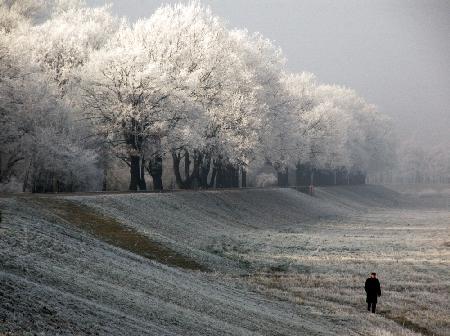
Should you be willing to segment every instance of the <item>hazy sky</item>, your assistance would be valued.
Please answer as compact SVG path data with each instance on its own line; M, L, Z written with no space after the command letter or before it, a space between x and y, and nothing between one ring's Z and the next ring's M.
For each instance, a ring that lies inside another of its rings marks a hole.
M246 28L250 31L258 31L281 47L288 60L288 69L294 72L309 71L315 73L321 82L341 84L355 89L370 102L378 105L381 111L392 116L401 134L431 143L442 142L450 143L450 0L254 0L203 0L202 3L211 7L214 13L227 21L231 27ZM164 3L183 2L187 1L129 0L109 0L115 13L128 17L133 21L140 17L150 16L157 7ZM87 0L91 4L103 4L106 0Z

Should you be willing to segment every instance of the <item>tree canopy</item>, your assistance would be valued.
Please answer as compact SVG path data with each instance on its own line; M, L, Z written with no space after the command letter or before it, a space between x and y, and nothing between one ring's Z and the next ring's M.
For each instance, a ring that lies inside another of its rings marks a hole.
M96 190L105 186L109 170L120 162L129 167L129 190L147 189L146 175L150 175L155 189L163 189L163 173L170 172L180 188L237 186L241 178L267 164L281 174L291 167L377 174L393 166L395 153L393 132L390 120L351 89L336 85L323 84L311 73L292 74L285 69L286 60L281 50L270 41L257 33L229 28L226 23L198 2L161 6L151 17L132 23L114 16L108 7L88 8L80 1L1 1L0 6L0 114L0 184L31 191Z

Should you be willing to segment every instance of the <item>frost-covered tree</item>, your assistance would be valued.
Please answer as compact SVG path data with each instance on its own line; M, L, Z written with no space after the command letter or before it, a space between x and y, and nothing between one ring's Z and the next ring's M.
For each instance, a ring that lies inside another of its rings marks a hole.
M214 183L215 173L207 181L211 166L218 170L226 161L239 161L248 141L245 137L249 121L248 111L252 109L252 85L246 77L246 73L237 54L228 30L222 21L211 14L210 10L194 2L188 5L165 6L156 11L149 21L149 25L155 33L156 45L162 46L161 63L171 72L179 91L184 97L184 105L190 108L183 117L182 122L171 128L168 140L176 179L179 186L185 188L198 186L203 187Z
M250 34L244 30L238 30L231 33L240 47L240 57L243 61L253 81L255 102L255 111L260 122L260 127L255 130L258 141L252 143L251 152L251 159L260 164L269 163L278 173L279 183L287 177L287 169L291 155L292 141L292 133L294 125L292 118L292 98L287 91L282 81L283 70L285 65L285 59L280 49L271 42L259 34Z
M31 56L34 40L29 38L39 21L35 14L44 7L32 7L33 10L26 10L26 2L10 2L1 6L2 22L8 22L7 17L12 17L17 20L15 25L1 31L0 38L1 59L0 65L3 69L0 76L0 92L1 98L0 109L2 116L1 128L2 140L0 150L1 184L9 183L13 179L20 181L23 190L46 191L90 189L95 185L97 170L95 166L95 154L86 149L81 138L80 129L75 126L71 108L61 97L48 73L42 70ZM28 41L25 45L19 47L19 41Z
M406 139L399 143L398 153L396 163L388 173L392 173L392 178L388 181L389 183L412 184L450 184L450 154L448 150L449 144L443 143L436 145L425 145L411 139ZM373 173L371 177L377 182L381 183L386 182L386 173L377 176Z
M159 40L158 44L172 46L164 48L163 61L178 79L178 86L186 98L187 106L193 107L197 113L193 119L191 110L183 120L189 122L179 123L171 132L170 142L174 171L178 185L185 188L193 186L207 187L215 184L219 186L228 183L222 179L230 179L230 171L235 178L236 167L245 165L250 160L252 148L257 141L255 131L259 124L255 101L255 84L253 80L253 68L247 65L243 56L244 46L235 34L231 33L220 19L212 15L209 9L203 7L196 3L186 5L166 6L157 11L150 20ZM180 170L184 162L184 172Z
M24 1L6 0L0 2L0 141L0 184L16 179L28 190L41 191L86 189L94 187L88 182L102 180L97 176L102 169L104 178L113 158L119 158L130 167L130 190L146 189L145 174L151 174L155 189L162 189L162 172L170 161L177 185L182 188L228 187L245 185L245 171L268 163L278 172L278 185L288 185L288 168L295 166L312 181L316 172L320 183L321 176L334 173L334 184L345 174L348 183L356 173L358 181L362 181L366 173L373 174L393 165L392 128L388 119L367 103L352 90L335 85L318 84L313 74L288 74L285 69L285 60L280 49L259 34L229 29L223 21L197 2L162 6L150 17L131 24L112 15L107 7L89 8L79 0ZM442 170L441 165L434 165L433 175Z
M350 175L357 177L358 183L362 182L363 177L366 173L388 168L392 166L392 129L388 119L379 113L374 106L368 104L352 90L335 85L318 85L313 74L286 75L284 82L290 93L295 97L296 105L294 114L296 121L296 127L294 131L295 147L297 151L294 157L297 161L297 184L304 184L314 183L315 172L319 174L317 182L331 184L350 182Z
M84 68L83 82L85 105L99 130L117 152L131 167L131 190L136 188L136 181L140 181L141 188L145 188L143 177L145 161L149 162L151 172L154 162L166 153L171 152L175 176L180 187L189 187L193 184L205 186L212 162L218 167L225 163L238 164L246 161L252 142L256 142L254 129L257 125L254 100L254 88L248 68L242 62L237 52L240 47L220 20L196 2L188 5L164 6L147 20L143 20L130 27L124 26L101 51L94 53L89 64ZM184 179L180 171L182 159L184 163Z
M144 167L145 154L152 143L159 142L166 132L169 124L176 116L164 114L168 111L173 111L173 90L172 83L158 64L153 61L154 50L139 38L139 30L143 28L141 22L132 27L123 26L105 47L93 54L88 64L84 67L81 75L83 104L88 117L93 123L99 135L103 136L116 155L130 166L130 190L145 190Z
M64 95L70 79L74 79L73 73L86 62L93 51L99 50L119 27L119 20L112 16L108 7L90 8L84 7L77 2L69 4L57 2L58 6L55 5L51 16L41 24L35 25L24 33L19 35L14 43L18 51L28 55L31 61L57 83Z
M0 90L2 97L2 104L0 108L2 112L1 135L2 145L0 149L1 173L2 182L7 182L13 177L17 180L22 180L22 190L43 191L74 190L85 190L95 186L98 172L95 166L96 154L84 147L71 118L68 107L61 101L50 83L45 76L38 72L21 74L0 86Z

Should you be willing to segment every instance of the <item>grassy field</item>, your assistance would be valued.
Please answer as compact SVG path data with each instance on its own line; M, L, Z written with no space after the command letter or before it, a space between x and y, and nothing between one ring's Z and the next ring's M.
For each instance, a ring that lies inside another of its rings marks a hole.
M314 198L289 189L193 192L181 192L173 194L133 194L54 196L2 196L0 200L3 218L0 228L0 331L9 335L55 334L152 335L431 335L447 336L450 328L450 226L449 195L442 191L412 196L376 186L318 188ZM382 288L377 314L367 313L363 286L366 278L373 271L378 273Z
M246 251L231 248L232 253L248 263L261 265L262 269L253 273L246 279L256 291L281 300L286 300L310 307L325 314L329 320L358 332L365 331L391 332L381 327L380 318L394 321L408 330L428 335L448 335L450 328L450 271L450 217L448 211L432 210L405 210L391 209L374 211L339 220L323 220L300 230L295 229L249 234L241 238L240 246L246 246ZM382 285L382 294L378 306L378 317L367 313L363 285L371 271L377 272Z

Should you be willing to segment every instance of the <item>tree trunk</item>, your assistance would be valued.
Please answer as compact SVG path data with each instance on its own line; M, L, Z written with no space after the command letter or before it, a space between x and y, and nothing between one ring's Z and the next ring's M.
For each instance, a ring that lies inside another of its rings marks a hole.
M218 166L217 167L216 187L218 188L238 188L239 186L239 171L237 168L230 164L222 164Z
M296 186L307 186L311 185L311 166L308 164L301 164L299 161L296 165Z
M103 170L103 176L102 187L102 191L107 191L107 170L105 167Z
M163 186L162 177L161 175L154 175L152 176L153 182L154 190L157 190L162 191L163 190Z
M209 183L209 187L212 188L217 186L217 180L216 182L217 174L217 169L214 165L212 172L211 178Z
M200 186L203 188L208 188L209 186L208 181L208 177L211 165L211 159L209 155L205 155L202 161L202 163L200 169Z
M288 169L287 167L280 171L279 171L277 175L278 185L280 187L287 187L288 185Z
M229 165L225 163L220 160L217 160L214 168L216 171L215 178L216 182L215 184L216 188L225 188L230 186L230 172Z
M229 164L225 164L227 165L222 166L222 187L224 188L228 188L232 187L233 181L233 172L232 168Z
M190 174L190 163L191 165L190 156L188 150L185 150L184 165L184 173L185 179L184 183L183 183L186 189L190 187L190 178L189 180Z
M184 189L185 187L181 176L180 169L181 158L179 154L177 154L175 150L172 150L173 167L174 173L176 180L176 184L177 184L179 188Z
M194 164L193 173L190 172L191 162L192 162L188 150L184 150L185 155L184 156L184 181L180 172L181 156L173 149L172 153L174 173L176 178L176 180L178 187L183 189L187 189L191 188L194 180L195 180L194 184L198 185L199 171L199 164L198 157L195 153L194 158Z
M140 170L140 164L141 166L140 157L138 156L132 156L134 155L130 156L130 181L129 190L133 191L137 191L139 188L140 181L141 177Z
M152 176L153 182L153 189L156 190L163 190L162 176L163 168L163 162L162 157L159 155L153 159L149 161L148 170L149 174Z
M223 188L224 186L224 172L222 167L221 165L216 167L216 182L215 184L216 188Z
M235 188L239 188L239 168L234 166L230 166L231 172L231 187Z
M190 187L196 189L200 186L200 165L202 160L202 156L198 151L194 151L193 170L189 178L190 183Z
M0 152L0 183L4 182L3 181L3 171L2 160L2 156Z
M285 169L285 186L288 187L289 185L289 169L287 166Z
M245 168L242 167L241 170L241 186L242 188L246 188L247 186L247 174Z
M145 179L145 161L141 158L140 157L139 175L139 189L142 190L147 190Z
M25 174L22 188L22 192L25 192L27 190L29 177L30 172L32 168L32 160L30 160L30 164L29 164L27 169L26 170Z

